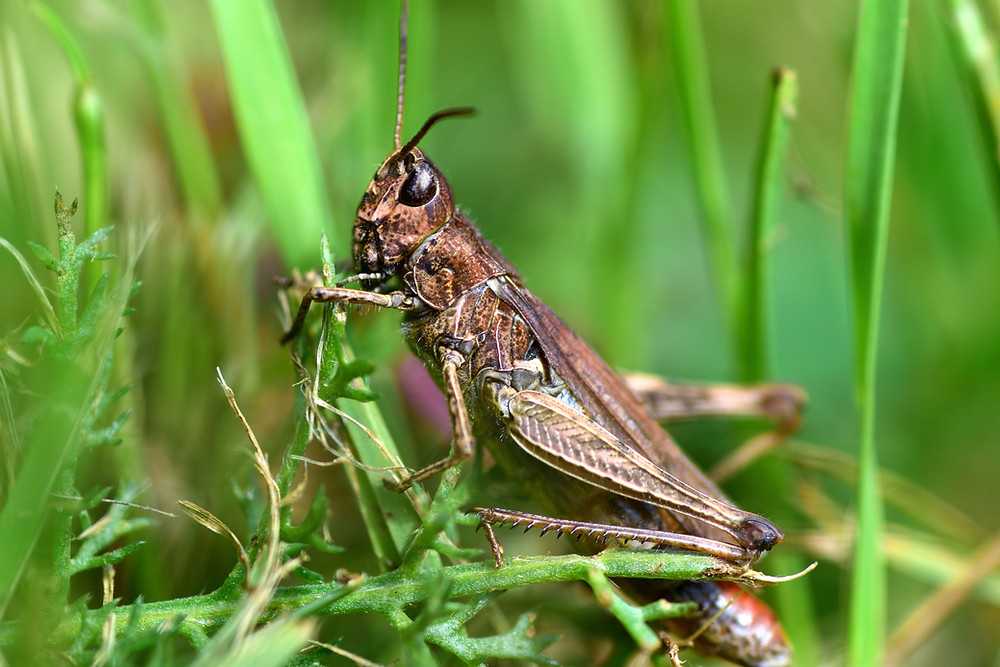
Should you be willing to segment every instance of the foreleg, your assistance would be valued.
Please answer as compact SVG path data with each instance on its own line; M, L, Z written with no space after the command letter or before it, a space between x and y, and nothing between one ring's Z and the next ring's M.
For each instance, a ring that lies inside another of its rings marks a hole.
M311 305L315 302L338 302L404 310L409 310L415 307L415 302L413 297L400 291L396 291L385 294L363 290L335 287L316 286L308 290L304 296L291 327L281 338L281 343L285 344L296 337L302 328Z

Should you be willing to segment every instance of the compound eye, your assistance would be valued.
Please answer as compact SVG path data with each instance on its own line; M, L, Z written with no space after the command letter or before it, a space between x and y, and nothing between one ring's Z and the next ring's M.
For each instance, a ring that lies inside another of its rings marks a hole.
M432 200L437 193L438 188L437 180L432 167L427 162L420 162L415 165L412 172L404 183L399 192L398 201L404 205L411 207L423 206Z

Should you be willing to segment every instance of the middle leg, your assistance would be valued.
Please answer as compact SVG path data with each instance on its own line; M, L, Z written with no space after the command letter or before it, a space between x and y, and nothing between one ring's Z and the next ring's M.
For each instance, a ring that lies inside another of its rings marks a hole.
M396 480L386 478L385 485L393 490L402 492L414 484L463 462L472 456L475 443L470 419L465 403L463 390L459 378L458 371L466 359L456 350L440 346L438 353L442 361L441 369L445 393L447 399L453 434L451 451L448 456L428 465L413 473Z

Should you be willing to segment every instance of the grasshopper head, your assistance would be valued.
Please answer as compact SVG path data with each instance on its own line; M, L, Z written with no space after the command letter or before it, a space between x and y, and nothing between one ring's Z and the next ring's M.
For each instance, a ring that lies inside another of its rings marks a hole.
M395 275L404 261L428 235L453 218L455 210L450 187L443 175L416 145L435 122L447 117L472 113L470 108L446 109L432 115L412 139L391 153L380 166L366 190L358 207L353 232L353 255L355 270L360 273L375 274L381 277L367 281L366 288L374 287Z
M392 153L379 168L366 190L357 211L353 232L353 257L356 270L361 273L379 274L384 277L374 282L383 282L396 273L402 263L428 235L449 220L455 212L450 187L442 174L418 148L413 148L404 154Z

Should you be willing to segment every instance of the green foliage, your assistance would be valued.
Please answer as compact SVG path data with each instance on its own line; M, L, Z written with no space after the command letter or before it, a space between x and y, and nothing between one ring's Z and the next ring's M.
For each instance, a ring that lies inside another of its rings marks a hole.
M57 191L54 208L58 239L56 255L38 243L32 247L46 268L55 274L55 306L43 298L45 320L24 330L21 342L35 349L30 362L33 372L22 379L21 392L46 397L42 403L19 401L20 413L11 418L30 422L23 452L5 451L19 469L14 482L6 492L6 502L0 514L0 523L9 539L0 555L0 610L8 609L17 587L26 572L43 584L40 601L58 608L62 596L64 603L70 577L84 570L113 565L141 546L138 542L110 551L104 551L114 540L148 525L144 520L126 521L123 510L116 507L107 514L104 527L90 526L89 513L106 491L84 500L77 496L75 479L78 458L92 447L116 441L128 414L112 412L125 390L110 387L111 344L118 335L131 289L128 270L115 290L109 290L109 275L103 274L81 308L77 299L86 265L108 257L100 248L112 231L105 227L77 244L72 222L78 203L67 206ZM76 511L91 531L71 555L72 514ZM19 254L15 254L31 285L40 284ZM49 494L69 504L52 511ZM44 601L45 590L56 598Z

